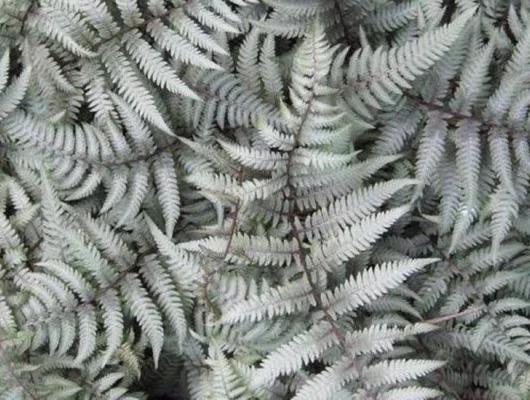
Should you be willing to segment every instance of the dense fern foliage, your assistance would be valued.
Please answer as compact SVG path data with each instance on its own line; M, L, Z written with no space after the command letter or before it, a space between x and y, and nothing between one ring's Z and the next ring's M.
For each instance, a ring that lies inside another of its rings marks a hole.
M529 399L530 393L530 72L530 0L0 0L0 400L278 399L315 400Z

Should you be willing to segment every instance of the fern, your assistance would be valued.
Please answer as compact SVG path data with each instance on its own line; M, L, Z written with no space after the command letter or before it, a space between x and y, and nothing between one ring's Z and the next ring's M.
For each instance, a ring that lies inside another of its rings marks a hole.
M0 399L138 399L176 397L196 399L523 399L528 397L530 288L528 266L530 148L528 143L530 91L530 5L529 1L355 0L94 0L5 0L0 2L0 377Z

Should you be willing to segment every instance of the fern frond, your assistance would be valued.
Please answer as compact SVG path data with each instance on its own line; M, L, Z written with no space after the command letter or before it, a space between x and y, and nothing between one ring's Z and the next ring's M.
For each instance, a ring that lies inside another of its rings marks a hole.
M142 37L139 31L132 30L125 35L122 40L127 51L135 61L140 69L144 72L146 76L156 84L164 89L166 89L173 93L199 100L199 96L192 91L176 74L167 63L163 59L158 51L154 50Z
M315 212L308 216L304 223L304 228L310 238L316 238L327 237L339 233L345 226L356 224L360 222L374 212L388 199L395 193L403 188L416 183L416 181L410 180L403 180L399 181L393 181L377 184L368 188L364 188L349 195L338 199L330 205L328 210L322 209Z
M271 288L258 296L251 296L248 300L234 304L223 313L221 320L222 323L235 323L247 320L252 321L260 321L266 317L270 317L298 312L307 310L309 306L314 305L314 301L311 295L311 288L306 280L300 281L276 288Z
M314 246L312 253L313 264L319 264L326 269L331 269L335 265L347 260L367 249L393 224L408 211L407 205L384 212L371 215L361 220L337 235L326 240L319 246Z
M187 331L187 324L180 295L177 288L173 282L169 274L163 270L154 257L146 258L140 270L140 274L146 281L149 288L157 297L157 301L160 305L160 307L167 316L169 324L177 335L180 349L186 337Z
M276 153L270 150L249 148L226 142L219 141L221 147L228 153L231 158L245 166L259 170L270 170L285 169L287 162L287 158L285 154L280 153Z
M120 12L122 18L124 22L127 26L132 27L142 24L144 21L136 0L115 0L117 6Z
M79 363L82 362L92 355L96 348L97 330L98 326L97 325L95 309L90 305L82 308L78 311L79 325L79 340L78 353L75 362Z
M432 371L442 367L445 363L444 361L424 360L393 360L391 361L383 361L365 368L362 373L365 378L369 381L371 387L376 387L381 385L394 384L415 379L425 375Z
M376 266L362 273L356 278L352 277L342 286L332 291L324 292L322 300L324 306L328 307L330 310L339 315L353 310L364 304L369 303L385 293L390 289L396 287L404 281L407 277L423 268L429 264L438 261L437 259L426 259L422 260L405 260Z
M349 357L344 357L336 363L306 382L297 393L294 399L301 400L316 398L323 399L332 399L334 394L346 383L359 375L359 371Z
M158 45L167 51L175 60L184 62L202 68L219 70L223 69L201 53L193 44L205 46L207 49L225 54L226 52L195 26L193 22L184 17L178 20L185 25L178 29L187 29L186 32L193 37L192 44L184 38L163 24L159 21L154 21L148 25L147 29Z
M98 301L103 310L103 321L105 328L106 343L105 358L110 359L121 345L124 334L124 319L121 302L118 293L115 289L109 289L99 297Z
M436 29L413 41L407 42L401 47L395 48L388 52L381 47L374 51L370 47L357 50L351 58L348 67L347 78L348 84L357 89L355 93L348 93L346 100L353 109L361 115L366 114L360 104L363 103L375 109L380 109L382 103L394 104L393 96L402 93L404 89L410 89L410 82L427 71L450 47L458 38L466 23L475 12L473 8L460 15L449 25Z
M129 273L125 277L123 282L120 286L120 291L124 297L133 314L137 319L140 325L148 338L153 350L153 358L156 367L159 357L164 341L164 337L163 320L156 306L150 298L145 288L144 288L136 274Z
M109 44L102 48L102 60L108 72L113 83L117 86L118 92L121 95L131 104L136 112L146 120L168 134L172 134L171 130L158 110L155 104L155 100L143 83L138 75L134 70L131 64L120 50L118 46Z
M155 181L156 183L159 195L160 203L162 207L165 224L166 235L172 238L174 229L180 214L180 194L178 184L175 164L169 153L162 153L153 164Z
M0 90L0 121L4 118L11 112L16 109L16 108L23 98L28 88L30 80L31 72L31 67L27 67L29 68L24 69L20 76L9 86L4 90Z

